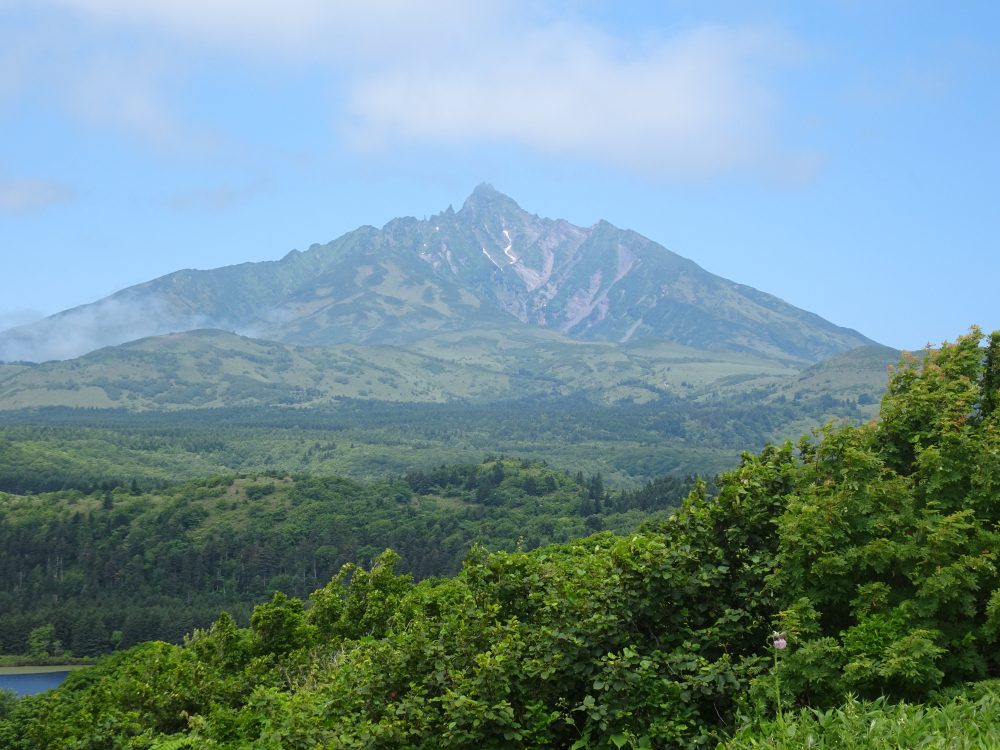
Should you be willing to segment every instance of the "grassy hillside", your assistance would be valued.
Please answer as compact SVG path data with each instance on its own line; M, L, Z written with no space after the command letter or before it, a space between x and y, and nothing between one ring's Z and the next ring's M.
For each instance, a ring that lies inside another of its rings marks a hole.
M801 398L805 395L820 393L838 399L849 399L866 404L878 404L883 390L872 376L877 373L886 373L899 362L900 352L889 347L879 346L864 346L833 357L804 369L795 378L780 384L775 397L789 399Z
M74 360L31 366L5 366L6 376L0 376L0 409L10 410L46 406L156 410L271 405L316 406L344 397L397 402L494 401L533 396L582 394L599 403L646 402L670 393L686 397L733 381L764 384L797 374L798 368L787 362L736 353L709 353L669 344L624 348L609 344L577 342L555 333L506 328L446 334L422 340L408 347L342 345L331 347L295 347L237 336L221 331L199 331L157 337L99 351Z

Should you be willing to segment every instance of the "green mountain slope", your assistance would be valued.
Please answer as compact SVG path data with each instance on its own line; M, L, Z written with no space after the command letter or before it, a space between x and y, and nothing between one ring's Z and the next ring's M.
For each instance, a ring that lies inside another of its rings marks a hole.
M794 380L783 385L778 391L779 397L801 398L803 394L825 394L832 398L860 400L862 404L875 405L881 397L882 388L878 386L886 381L890 368L898 364L901 352L890 347L871 345L857 348L823 361L803 370Z
M480 329L444 333L419 339L409 346L343 344L325 347L291 346L210 329L170 334L99 350L74 360L0 367L0 410L56 406L158 410L276 405L321 406L341 397L399 402L494 401L579 394L596 403L642 403L660 399L717 399L756 392L760 399L815 397L822 394L855 400L864 392L872 404L885 385L887 361L896 361L899 353L887 348L857 350L803 371L791 363L738 352L708 352L668 343L617 345L605 342L581 342L557 333L513 325L502 330Z
M405 402L490 401L537 396L585 394L600 402L647 401L672 393L689 393L735 375L745 381L770 381L795 375L799 371L788 363L734 352L708 353L670 344L642 347L623 347L601 342L579 342L559 334L520 327L503 330L469 330L424 338L411 347L345 344L329 347L297 347L210 330L165 335L100 350L75 360L50 362L34 366L8 366L11 372L0 380L0 410L47 406L147 409L174 409L258 405L320 405L342 397Z

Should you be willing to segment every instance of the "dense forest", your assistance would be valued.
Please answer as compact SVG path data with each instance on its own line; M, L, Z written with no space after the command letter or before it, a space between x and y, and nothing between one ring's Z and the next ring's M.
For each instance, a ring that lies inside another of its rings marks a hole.
M149 640L179 641L196 626L207 626L223 608L245 623L254 604L277 590L301 597L327 582L347 562L369 562L389 546L401 555L400 569L420 578L456 573L474 543L512 551L581 537L599 530L630 531L655 512L677 506L693 485L693 478L664 477L635 491L609 492L600 476L567 475L536 462L496 458L477 465L456 465L409 473L395 480L363 483L338 477L222 476L182 483L152 493L133 493L124 487L88 493L69 490L24 497L0 493L0 651L17 654L90 656Z
M713 475L736 464L741 450L756 450L833 418L861 421L870 415L872 406L812 390L789 398L764 391L749 391L720 398L693 401L665 395L653 403L601 405L581 397L533 398L485 403L458 401L440 404L414 404L341 399L328 408L226 408L168 412L52 408L0 413L0 491L22 494L66 489L101 490L124 486L141 490L159 489L179 479L197 479L215 474L265 472L383 478L446 464L477 463L490 454L518 455L587 474L602 474L609 485L635 488L662 475Z
M623 535L609 531L531 550L471 551L457 576L414 579L392 550L378 555L369 567L350 563L305 599L279 592L254 608L245 627L225 613L178 645L152 641L111 655L52 692L2 704L0 744L12 748L469 748L680 748L935 747L1000 747L1000 575L996 559L1000 529L1000 331L986 339L975 329L954 343L900 363L882 403L878 422L829 426L816 435L744 453L738 467L721 475L714 489L698 481L678 510ZM443 476L415 471L403 484L413 494L450 485ZM487 475L498 464L506 477L516 464L495 461L474 469ZM269 486L256 478L236 485L245 505L247 488ZM594 478L581 484L584 500L599 494ZM520 481L538 472L544 492L547 473L528 465ZM597 512L596 504L576 509L582 519Z

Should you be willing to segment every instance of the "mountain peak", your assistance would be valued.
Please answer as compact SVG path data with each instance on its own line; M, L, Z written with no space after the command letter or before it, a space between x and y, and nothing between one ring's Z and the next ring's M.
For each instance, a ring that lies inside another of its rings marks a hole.
M489 199L495 197L507 197L495 189L494 185L484 182L482 182L474 188L470 198Z
M488 211L511 211L522 212L521 208L513 199L497 190L491 185L485 182L478 185L464 203L460 213L476 215Z

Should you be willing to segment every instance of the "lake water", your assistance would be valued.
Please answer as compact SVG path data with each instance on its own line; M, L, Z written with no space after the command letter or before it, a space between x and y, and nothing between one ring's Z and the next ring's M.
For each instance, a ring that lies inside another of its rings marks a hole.
M0 674L0 689L7 689L12 690L19 695L32 695L58 686L66 677L69 671L48 671L37 673L11 674Z

